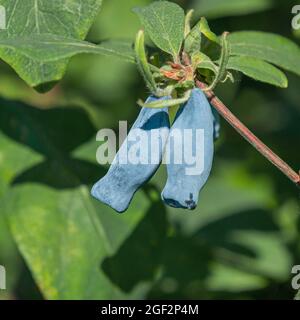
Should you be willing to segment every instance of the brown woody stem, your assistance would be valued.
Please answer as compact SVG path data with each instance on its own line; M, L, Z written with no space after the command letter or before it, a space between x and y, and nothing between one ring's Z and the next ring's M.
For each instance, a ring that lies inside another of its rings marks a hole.
M219 99L212 91L204 91L211 104L226 121L239 133L258 151L265 157L283 173L293 182L298 186L300 186L300 177L299 173L297 173L285 162L267 146L246 127ZM196 83L199 88L203 90L207 88L207 85L197 80Z

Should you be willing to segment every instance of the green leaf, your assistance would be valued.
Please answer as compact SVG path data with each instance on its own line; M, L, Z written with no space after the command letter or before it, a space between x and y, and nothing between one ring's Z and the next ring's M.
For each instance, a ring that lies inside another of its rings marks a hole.
M298 75L300 75L300 47L288 39L276 34L251 31L243 31L239 32L231 33L228 37L231 47L231 55L236 55L247 56L267 61L289 71L293 72Z
M113 255L121 244L136 226L151 205L143 194L137 195L133 205L126 215L120 217L110 210L91 199L88 188L84 186L71 190L60 191L41 185L28 183L12 188L7 196L3 198L5 212L8 216L11 230L17 244L37 283L45 298L50 299L100 299L121 298L126 296L120 289L111 282L106 273L102 270L101 265L106 259ZM121 266L114 263L109 269L119 270ZM143 297L139 294L134 297Z
M47 34L42 34L38 35L34 35L30 37L22 37L0 40L0 48L5 47L10 49L19 54L20 53L30 59L43 63L47 63L64 59L80 54L84 53L97 54L117 57L129 62L135 62L134 53L131 42L111 40L105 41L98 45L85 41L69 38L62 37L57 35Z
M221 0L195 0L194 3L195 12L207 17L212 18L216 18L220 17L241 15L248 14L269 9L273 5L274 1L272 0L225 0L227 1Z
M184 50L191 55L200 52L202 46L204 47L212 45L217 46L219 49L220 41L220 40L218 36L214 33L211 30L206 19L202 17L199 22L195 25L185 39L184 46ZM202 37L202 33L206 37L204 38Z
M185 15L183 9L176 4L165 1L156 1L146 7L142 8L135 8L134 11L139 17L146 31L149 35L152 41L162 50L172 55L176 61L178 55L181 48L182 42L184 38L185 24Z
M190 33L191 29L191 23L194 11L193 9L192 9L188 11L185 17L185 26L184 37L185 37Z
M59 1L37 0L18 1L2 0L0 4L6 8L7 16L7 29L0 31L0 40L2 40L19 37L29 37L45 33L49 33L70 38L84 39L101 7L102 0L87 0L83 2L80 0L63 0ZM38 86L42 84L60 80L65 72L68 60L64 60L48 63L44 63L31 59L24 55L13 50L5 48L0 48L0 58L12 66L22 79L32 86Z
M194 69L198 68L202 69L206 69L210 70L215 74L219 73L218 72L218 68L209 57L201 52L199 52L192 55L192 64Z
M154 109L161 108L167 108L176 106L184 103L189 99L191 92L192 91L187 91L184 96L185 97L175 99L161 100L156 101L147 103L142 102L144 101L139 100L138 103L139 106L147 108L156 108Z
M31 157L32 153L30 149L11 142L10 140L2 135L0 127L0 143L1 147L0 154L0 249L0 264L4 265L9 272L7 272L6 286L6 290L0 290L0 300L5 300L10 299L15 293L16 287L19 286L19 279L24 277L24 263L15 242L9 229L9 225L4 210L4 198L10 190L10 184L16 171L24 169L24 165L25 161L29 165L33 165L39 158L39 156ZM40 295L37 295L36 299L40 299ZM18 156L16 156L16 151L18 148ZM28 294L32 296L32 292L27 292Z
M227 38L229 33L225 32L224 32L221 38L221 55L220 55L218 71L215 77L210 85L209 84L208 90L212 90L217 86L220 81L226 81L228 75L227 70L226 70L230 54L230 47Z
M206 19L203 16L200 21L199 26L201 33L203 33L209 40L218 44L220 44L220 40L218 36L213 32L211 30Z
M136 36L135 47L135 52L137 64L140 71L147 85L147 86L153 94L155 94L157 90L156 84L148 63L147 57L145 49L144 33L141 29Z
M188 34L184 42L184 51L191 55L194 53L199 52L200 52L201 46L201 36L200 23L197 23Z
M260 81L283 88L287 88L288 84L288 80L284 73L272 65L264 61L255 58L238 56L236 57L230 57L227 67L229 69L239 71L243 73L247 76L259 81Z
M207 287L212 291L217 291L219 290L229 292L238 292L240 293L246 290L256 290L261 289L267 286L267 281L261 277L253 273L244 271L234 266L230 266L216 262L215 261L211 268L211 273L208 277L207 282Z

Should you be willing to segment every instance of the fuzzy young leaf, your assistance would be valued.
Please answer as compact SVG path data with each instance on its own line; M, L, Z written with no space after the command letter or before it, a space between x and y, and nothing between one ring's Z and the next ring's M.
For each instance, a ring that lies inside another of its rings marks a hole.
M201 34L200 23L197 23L188 34L185 40L184 45L184 51L191 55L192 55L193 53L200 52L201 46Z
M0 4L6 8L7 17L7 28L0 31L0 40L21 37L29 37L45 33L49 33L79 39L84 39L96 16L101 6L102 0L86 0L83 5L82 0L63 0L59 1L37 0L16 1L6 0L2 0ZM60 80L65 72L68 60L64 60L48 63L42 63L29 58L21 53L17 51L5 48L0 48L0 58L12 66L22 79L32 86L37 86L41 84Z
M185 18L185 28L184 37L185 37L190 33L191 29L191 21L193 16L194 10L192 9L188 11Z
M210 70L215 74L219 73L218 72L218 68L209 57L201 52L197 52L199 53L195 53L192 57L192 64L194 69L206 69Z
M184 97L175 99L164 100L147 103L143 103L143 102L139 100L137 104L141 107L158 109L156 108L167 108L172 107L183 104L184 103L190 98L191 91L187 91Z
M134 53L131 42L123 41L115 41L111 40L105 41L98 45L85 41L78 40L74 38L68 38L51 34L42 34L38 35L34 35L30 37L20 37L0 40L0 48L6 48L12 51L25 56L29 59L34 60L40 63L47 63L69 58L78 54L87 53L104 55L117 57L129 62L135 62Z
M231 55L246 56L255 58L267 61L289 71L293 72L298 75L300 75L300 47L288 39L276 34L251 31L242 31L240 32L231 33L228 37L231 47Z
M146 54L145 47L144 37L144 33L141 29L141 31L139 31L136 37L135 46L135 52L137 64L140 71L147 85L147 86L153 94L155 94L157 90L155 81L149 66Z
M201 48L202 40L202 34L210 41L218 45L220 44L220 40L218 36L214 33L211 30L206 19L203 16L200 21L195 25L187 36L185 40L184 49L188 54L192 55L192 54L200 52Z
M284 73L272 65L264 61L255 58L245 57L240 56L238 57L230 57L227 67L229 69L239 71L247 76L259 81L260 81L283 88L286 88L288 85L288 81Z
M200 29L201 33L205 35L209 40L218 44L220 44L220 40L218 36L214 33L211 30L206 19L203 17L202 17L199 24Z
M175 60L177 59L184 38L185 24L185 15L183 9L176 4L165 1L157 1L144 8L135 8L134 11L139 17L146 31L150 37L153 42L162 50L172 55Z
M218 71L213 81L208 88L208 90L213 90L217 85L220 81L224 81L227 79L228 75L227 70L227 66L230 55L230 46L228 40L227 41L228 33L224 32L221 38L221 48L222 48L220 57Z

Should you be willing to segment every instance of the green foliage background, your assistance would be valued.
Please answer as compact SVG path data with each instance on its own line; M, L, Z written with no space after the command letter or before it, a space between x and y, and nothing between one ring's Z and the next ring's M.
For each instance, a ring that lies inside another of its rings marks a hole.
M135 66L112 58L84 54L72 59L63 80L48 93L40 95L19 79L9 66L1 62L0 81L0 263L7 268L8 290L0 292L1 299L111 299L115 298L270 299L292 299L297 294L291 287L291 267L300 263L299 230L299 190L243 140L228 124L223 121L221 139L217 142L214 168L197 210L192 213L165 207L159 199L159 191L163 188L166 177L165 168L161 168L148 185L137 194L128 212L119 215L90 197L89 190L92 184L105 174L107 168L98 166L95 159L97 145L95 134L101 128L118 128L118 120L129 120L132 124L139 110L135 102L147 92ZM289 89L279 89L244 78L218 88L218 94L236 115L297 170L300 164L300 156L298 151L300 110L299 95L300 79L289 73ZM195 7L196 17L207 16L213 30L219 34L223 31L257 30L281 34L299 43L299 35L291 29L291 8L295 1L206 0L188 1L177 1L185 9ZM87 38L95 42L108 38L133 39L140 26L138 19L131 11L131 7L147 5L151 0L104 0L101 11ZM87 26L82 26L81 38Z

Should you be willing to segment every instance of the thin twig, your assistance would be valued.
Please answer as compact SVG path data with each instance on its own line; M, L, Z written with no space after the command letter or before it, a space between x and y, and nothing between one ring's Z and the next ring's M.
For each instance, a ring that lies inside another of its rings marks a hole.
M258 151L265 157L282 172L293 182L298 186L300 186L300 175L297 173L285 162L267 146L248 129L219 99L212 91L204 91L204 92L210 101L211 104L226 121L237 131ZM207 88L207 85L199 81L195 82L199 88L203 90Z

